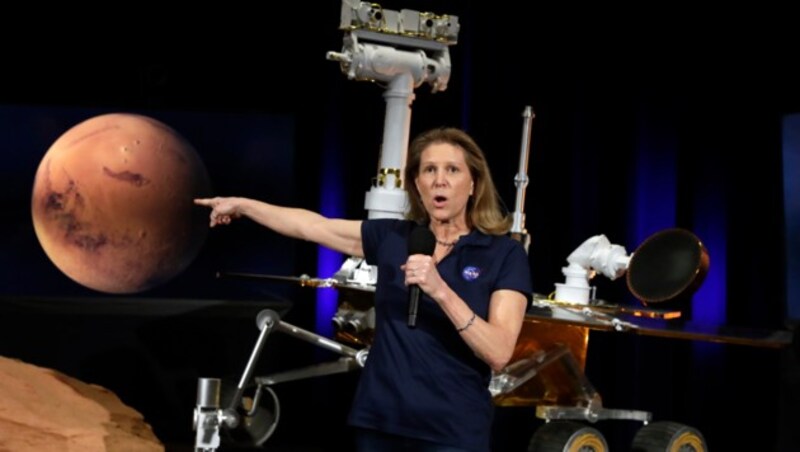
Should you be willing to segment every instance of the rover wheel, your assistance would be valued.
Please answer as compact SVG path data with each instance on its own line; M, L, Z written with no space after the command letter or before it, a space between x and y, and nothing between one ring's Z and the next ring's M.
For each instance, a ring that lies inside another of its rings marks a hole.
M631 452L707 452L708 449L703 436L697 429L683 424L669 421L659 421L643 426L636 434L633 440Z
M592 427L578 422L566 421L551 421L538 428L534 434L529 445L528 452L608 452L608 445L602 434Z

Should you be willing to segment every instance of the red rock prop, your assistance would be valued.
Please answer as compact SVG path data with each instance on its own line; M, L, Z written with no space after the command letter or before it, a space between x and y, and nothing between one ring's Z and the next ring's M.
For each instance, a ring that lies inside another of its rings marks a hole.
M143 452L163 452L165 448L155 435L140 413L124 404L114 393L100 386L84 383L53 370L39 367L0 356L0 451L27 452L92 452L96 451Z

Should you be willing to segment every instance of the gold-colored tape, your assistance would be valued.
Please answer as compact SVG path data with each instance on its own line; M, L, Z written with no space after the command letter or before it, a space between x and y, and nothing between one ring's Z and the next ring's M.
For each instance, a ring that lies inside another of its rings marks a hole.
M386 183L386 179L389 174L395 176L395 188L399 188L402 186L401 171L399 168L381 168L377 177L373 179L373 185L383 187Z

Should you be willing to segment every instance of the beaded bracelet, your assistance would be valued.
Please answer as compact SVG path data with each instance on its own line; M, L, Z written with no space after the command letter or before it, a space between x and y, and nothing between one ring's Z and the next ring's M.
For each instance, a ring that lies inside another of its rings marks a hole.
M472 316L466 324L466 325L461 328L459 328L458 327L457 332L460 333L464 331L470 327L472 325L476 318L476 312L475 314L474 311Z

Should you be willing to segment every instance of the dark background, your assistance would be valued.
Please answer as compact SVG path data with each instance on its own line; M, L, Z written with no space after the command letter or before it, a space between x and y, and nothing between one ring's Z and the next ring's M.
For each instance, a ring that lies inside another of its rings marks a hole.
M550 293L568 254L587 237L601 233L632 251L646 237L662 228L678 226L695 231L709 248L712 263L708 279L693 301L697 308L686 316L695 320L758 329L792 329L797 321L786 317L785 270L785 231L781 143L783 116L800 111L799 73L792 61L797 39L786 31L780 11L671 9L647 11L588 8L581 10L455 1L382 3L389 10L406 8L460 16L459 43L450 49L453 71L448 90L434 94L421 85L412 106L411 135L439 125L465 127L485 150L504 201L513 207L523 108L531 104L536 114L533 127L526 210L535 291ZM217 194L248 195L323 211L324 176L340 181L342 214L363 219L363 199L376 170L383 128L382 87L348 80L324 53L341 50L340 2L329 1L319 4L281 2L251 9L221 5L175 17L140 8L85 25L78 23L51 29L47 58L9 60L0 76L3 111L96 113L122 111L145 112L165 120L189 137L206 163ZM314 330L316 290L285 284L214 280L216 270L239 269L294 275L316 273L318 248L307 243L284 241L247 223L213 231L195 265L166 286L132 297L111 297L80 288L49 266L31 231L29 197L35 166L47 147L22 156L3 143L5 157L27 161L29 175L22 166L3 164L8 188L2 192L3 251L12 257L27 242L31 267L15 266L4 258L3 302L1 354L59 370L109 388L143 414L170 450L192 445L191 417L197 376L238 379L257 336L255 314L265 307L278 307L289 322ZM656 420L674 420L700 428L712 450L791 450L797 448L798 373L795 351L592 332L586 371L608 407L650 410ZM356 375L350 374L281 384L282 418L268 448L331 450L350 446L344 419ZM284 178L278 187L262 184L274 168L272 160L245 161L232 142L277 121L291 162L281 162ZM269 372L331 359L330 354L285 336L274 335L258 371ZM498 410L497 450L524 450L537 423L531 407ZM614 450L624 450L637 426L623 421L598 423ZM594 280L601 298L635 305L623 282L600 279ZM223 150L195 137L187 117L202 117L200 129L230 142ZM19 129L15 141L35 132Z

